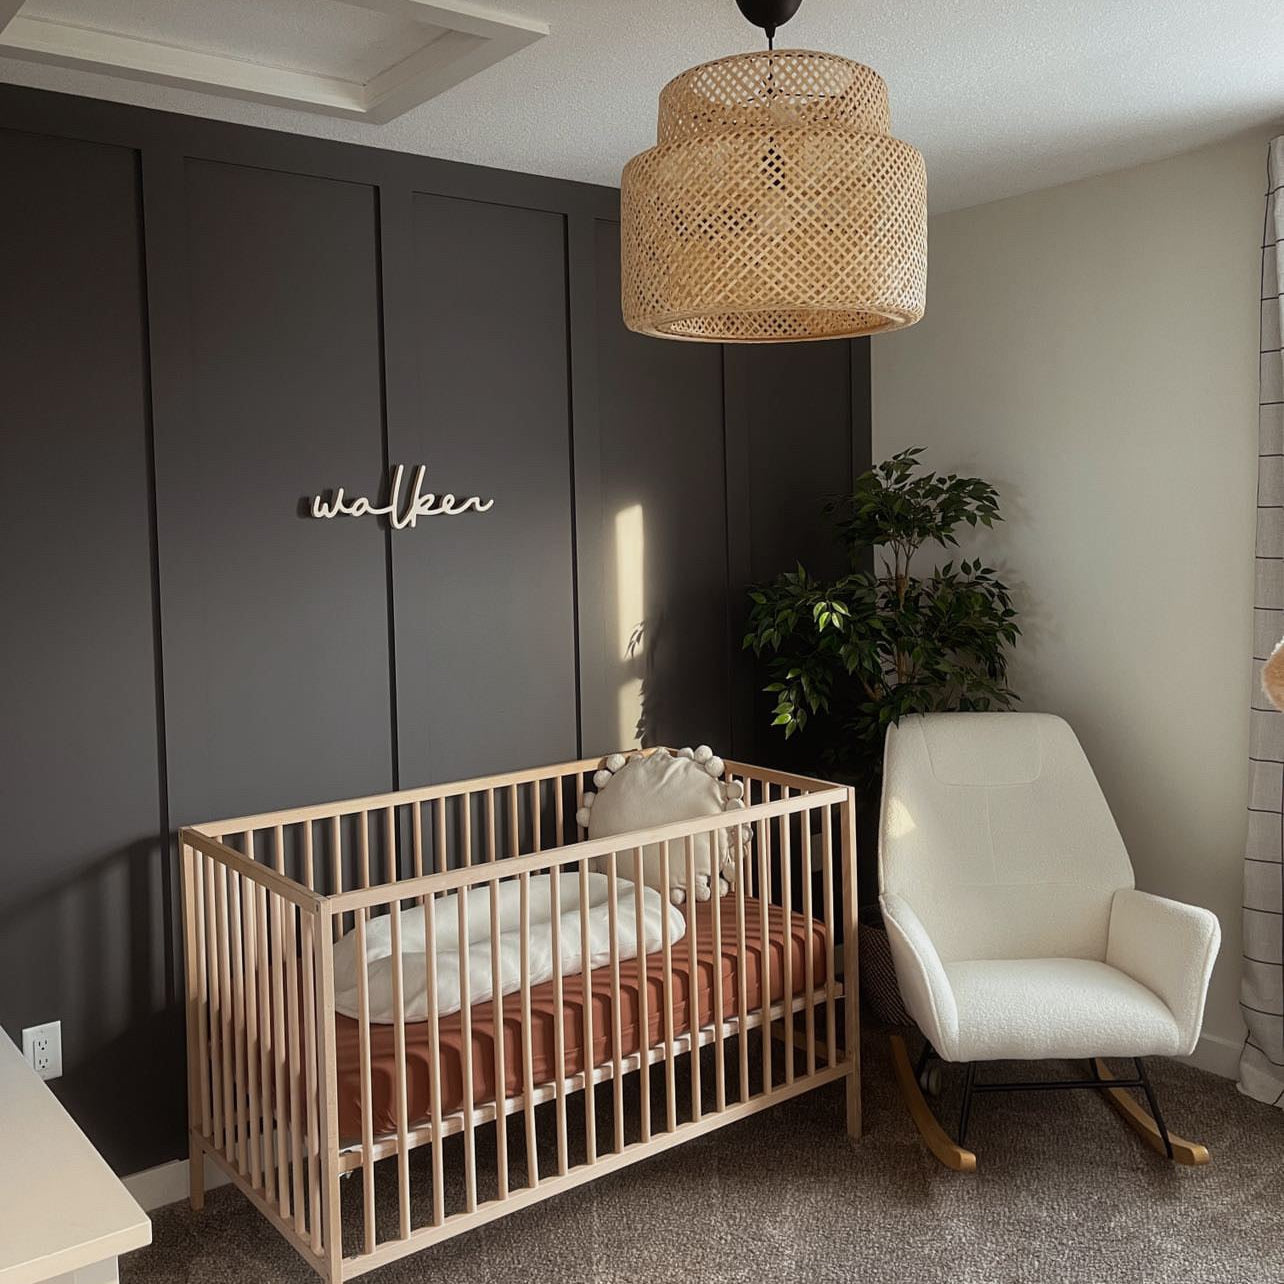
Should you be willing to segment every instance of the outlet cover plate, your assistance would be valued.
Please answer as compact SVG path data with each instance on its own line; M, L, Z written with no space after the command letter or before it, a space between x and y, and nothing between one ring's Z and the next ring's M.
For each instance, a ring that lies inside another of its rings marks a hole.
M42 1080L51 1080L61 1077L63 1071L60 1020L22 1030L23 1055Z

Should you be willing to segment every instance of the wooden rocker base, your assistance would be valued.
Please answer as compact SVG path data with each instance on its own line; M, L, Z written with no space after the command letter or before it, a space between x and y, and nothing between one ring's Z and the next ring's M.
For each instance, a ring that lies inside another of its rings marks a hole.
M955 1171L969 1173L976 1171L977 1163L975 1154L957 1144L945 1133L923 1096L902 1036L893 1033L890 1038L894 1070L901 1093L912 1119L922 1138L932 1153L943 1165Z
M1121 1118L1156 1152L1166 1156L1163 1140L1152 1116L1124 1089L1106 1087L1103 1091L1103 1096ZM1200 1166L1209 1162L1211 1156L1204 1145L1184 1140L1169 1131L1173 1162L1187 1166ZM1094 1059L1095 1072L1104 1081L1113 1081L1114 1077L1100 1059Z

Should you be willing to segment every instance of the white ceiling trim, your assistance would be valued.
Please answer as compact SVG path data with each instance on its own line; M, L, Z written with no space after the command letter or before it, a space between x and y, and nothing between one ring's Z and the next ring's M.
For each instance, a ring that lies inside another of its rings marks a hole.
M196 90L225 97L382 124L408 111L549 34L547 23L488 11L462 0L428 3L424 0L340 0L347 4L403 18L431 29L422 47L363 82L330 75L269 66L232 56L162 43L93 28L71 25L20 13L24 0L0 0L0 55L98 73L130 80Z

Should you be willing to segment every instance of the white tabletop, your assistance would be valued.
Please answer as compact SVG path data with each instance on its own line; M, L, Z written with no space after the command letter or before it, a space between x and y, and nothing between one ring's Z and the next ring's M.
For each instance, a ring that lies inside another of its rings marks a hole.
M151 1242L151 1221L4 1032L0 1030L0 1284L35 1284L123 1254Z

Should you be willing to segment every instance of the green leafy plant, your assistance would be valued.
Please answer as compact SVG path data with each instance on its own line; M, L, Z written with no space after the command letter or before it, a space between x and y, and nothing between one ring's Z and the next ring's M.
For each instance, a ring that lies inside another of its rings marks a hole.
M1007 652L1020 635L1008 588L979 560L950 561L923 574L913 563L923 545L957 546L956 530L962 525L990 527L1000 519L996 489L981 479L923 471L918 447L900 452L857 478L852 494L829 504L826 510L846 548L851 569L834 582L815 579L802 566L750 591L750 627L743 644L765 660L769 693L774 696L773 723L789 738L804 732L819 760L866 784L878 778L885 728L907 714L947 710L1007 709L1017 698L1007 685ZM861 555L873 548L877 569L860 570Z

